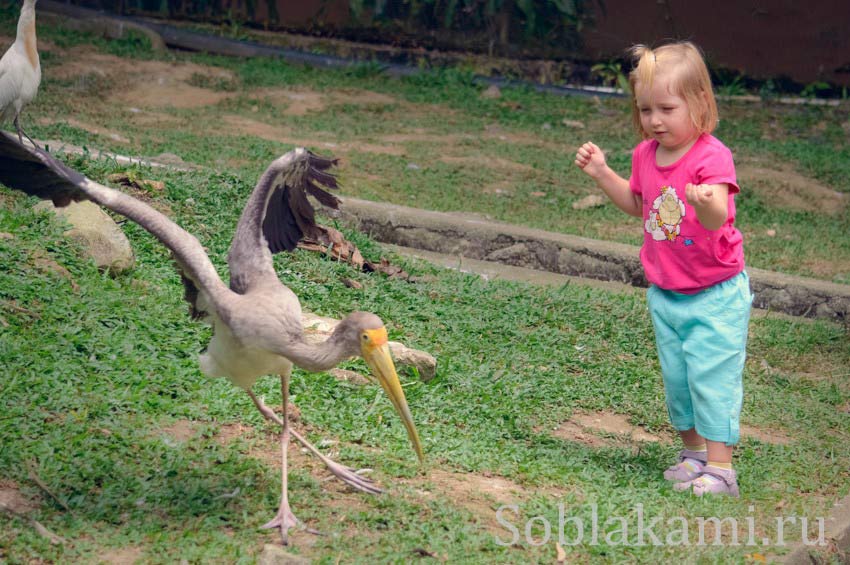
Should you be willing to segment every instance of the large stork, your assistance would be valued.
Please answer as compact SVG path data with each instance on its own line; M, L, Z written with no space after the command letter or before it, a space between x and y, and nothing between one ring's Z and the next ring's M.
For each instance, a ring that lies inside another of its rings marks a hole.
M304 235L315 235L314 210L307 197L308 192L325 205L336 207L339 201L321 187L337 187L335 177L326 171L337 161L318 156L300 147L273 161L259 180L243 210L228 256L230 286L223 283L199 241L164 215L136 198L92 181L39 148L26 146L6 132L0 132L0 183L63 206L85 198L137 222L170 249L183 278L192 316L208 320L215 331L205 351L198 357L201 370L208 376L224 376L246 391L264 417L281 425L282 489L279 512L263 528L279 528L284 545L288 542L288 529L298 523L289 506L287 490L287 450L290 434L321 459L333 474L356 489L371 493L382 492L368 479L326 457L289 426L287 412L289 381L293 365L312 372L327 370L346 358L361 355L391 400L403 423L421 463L425 456L388 348L386 327L374 313L354 312L342 320L328 339L317 345L305 339L301 319L301 307L297 296L276 277L271 254L293 249ZM259 376L279 374L283 400L283 417L279 417L250 390Z
M0 124L12 118L20 141L25 133L20 125L19 118L23 107L35 98L41 79L41 72L39 55L37 50L35 6L37 0L24 0L17 26L16 39L0 60Z

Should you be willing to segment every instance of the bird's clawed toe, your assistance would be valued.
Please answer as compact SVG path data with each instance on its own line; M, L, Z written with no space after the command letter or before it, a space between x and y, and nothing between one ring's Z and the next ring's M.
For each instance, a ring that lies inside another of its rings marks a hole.
M383 492L372 480L359 474L353 469L327 459L325 462L332 474L347 484L360 491L372 494L379 494Z
M279 528L283 545L288 545L288 533L289 529L297 525L298 521L288 506L281 507L277 514L272 520L260 527L263 529L268 529Z

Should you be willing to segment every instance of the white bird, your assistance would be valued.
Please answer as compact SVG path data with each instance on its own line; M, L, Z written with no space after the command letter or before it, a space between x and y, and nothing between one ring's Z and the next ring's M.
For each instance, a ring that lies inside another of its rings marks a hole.
M272 162L259 180L243 210L228 256L230 275L229 287L222 281L199 241L163 214L131 196L96 183L62 163L40 148L25 146L8 133L0 131L0 183L64 206L87 198L140 224L171 250L184 281L185 295L194 318L206 318L213 326L214 334L198 361L203 372L210 376L225 376L248 393L263 416L282 426L282 493L278 514L263 527L279 528L284 545L288 542L287 531L298 522L289 507L287 489L287 448L290 434L318 456L334 475L359 490L371 493L382 492L367 478L327 458L288 425L287 413L289 379L293 364L310 372L327 370L346 358L361 355L391 400L401 418L421 463L424 459L420 441L390 354L385 326L375 314L357 311L342 320L325 343L313 344L304 337L299 298L277 278L271 254L294 248L303 235L315 236L317 228L307 192L326 205L337 207L338 200L319 186L336 187L336 178L326 171L337 161L320 157L304 149L295 149ZM279 374L283 400L283 418L279 417L250 391L258 376Z
M17 37L0 60L0 123L6 123L9 119L13 120L20 142L23 134L29 138L20 126L19 119L23 107L35 98L41 79L41 68L37 49L35 7L37 0L24 0L17 26Z

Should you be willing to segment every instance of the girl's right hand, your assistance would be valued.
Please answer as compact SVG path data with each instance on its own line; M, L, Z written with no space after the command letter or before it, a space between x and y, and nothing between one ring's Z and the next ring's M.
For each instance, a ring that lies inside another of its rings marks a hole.
M599 177L607 167L604 154L598 146L591 142L587 142L577 149L575 164L586 173L593 178Z

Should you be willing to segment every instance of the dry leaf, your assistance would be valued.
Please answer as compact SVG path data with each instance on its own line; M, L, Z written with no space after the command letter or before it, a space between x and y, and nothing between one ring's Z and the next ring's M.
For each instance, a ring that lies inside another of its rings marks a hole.
M156 191L160 192L164 191L165 187L165 183L161 181L147 180L142 180L141 183L146 186Z
M363 269L365 262L361 254L355 245L344 238L344 236L336 229L324 226L317 226L318 230L318 236L316 239L310 238L306 238L299 242L298 247L307 250L329 254L331 258L340 261L349 263L359 269Z
M560 543L556 543L556 550L557 554L556 563L565 563L566 561L566 553L562 546L561 547Z
M388 260L382 257L379 264L368 262L364 265L364 271L379 272L393 278L401 278L405 280L409 280L409 274L399 267L394 265L390 264Z

